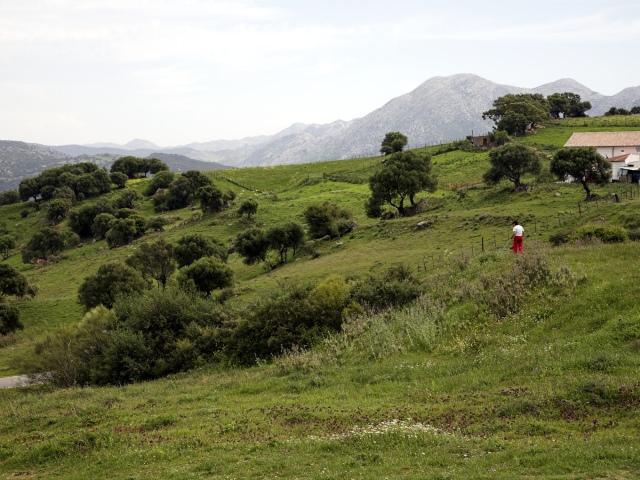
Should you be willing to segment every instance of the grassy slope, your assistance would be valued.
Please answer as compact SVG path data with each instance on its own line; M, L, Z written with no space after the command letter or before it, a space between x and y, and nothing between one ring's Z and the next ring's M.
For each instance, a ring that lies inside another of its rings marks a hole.
M55 478L148 478L276 478L369 478L387 475L396 478L458 478L464 475L489 478L524 475L572 478L611 476L634 478L638 472L636 403L617 395L585 399L591 384L602 385L605 393L637 388L638 353L619 331L619 319L637 319L638 309L632 297L620 294L627 285L637 284L638 274L626 267L637 248L630 242L621 247L562 248L549 253L589 278L573 295L534 299L521 314L502 323L475 325L426 348L402 348L372 359L358 354L341 362L283 374L274 365L242 370L204 371L122 388L14 391L1 391L0 434L0 472L34 474ZM340 246L331 241L321 246L322 255L316 260L302 259L265 275L260 266L248 267L232 256L230 261L239 279L237 304L244 304L290 281L311 281L335 272L353 276L396 261L428 267L419 273L426 280L450 258L479 252L481 234L489 250L498 247L497 263L510 261L503 252L509 232L508 216L517 215L527 218L528 248L539 249L550 232L601 218L616 219L638 204L636 200L593 206L579 218L575 213L582 191L571 185L544 185L530 193L514 195L497 189L471 188L466 199L458 201L448 185L478 183L486 166L486 155L453 151L433 158L443 188L434 194L434 210L414 218L382 223L364 218L361 206L368 192L364 181L380 160L366 159L309 165L227 171L217 176L222 187L259 198L259 225L299 218L306 204L325 199L338 200L358 214L359 229ZM134 246L110 251L99 241L69 252L65 261L42 268L21 266L16 255L8 261L22 268L41 289L38 298L19 303L26 326L15 345L0 350L0 370L11 374L10 359L46 331L77 321L81 314L74 297L81 279L108 259L125 257ZM186 210L169 214L175 221L163 235L173 240L188 232L200 231L226 240L246 226L231 214L188 221L196 213ZM436 429L360 436L344 434L352 429L407 417ZM559 147L573 131L593 128L552 126L525 141ZM25 240L38 223L37 215L18 222L19 207L2 207L2 216ZM413 225L423 218L437 218L434 227L417 233ZM415 309L404 316L420 323L421 310ZM474 260L471 269L482 270L485 266ZM142 208L151 216L149 204Z

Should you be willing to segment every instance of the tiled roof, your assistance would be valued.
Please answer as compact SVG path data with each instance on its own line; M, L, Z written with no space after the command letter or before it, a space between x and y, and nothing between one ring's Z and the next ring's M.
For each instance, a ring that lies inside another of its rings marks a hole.
M617 132L581 132L573 133L565 145L565 147L603 147L640 146L640 131L621 131Z
M625 154L623 155L615 156L607 159L610 162L625 162L630 155L631 154Z

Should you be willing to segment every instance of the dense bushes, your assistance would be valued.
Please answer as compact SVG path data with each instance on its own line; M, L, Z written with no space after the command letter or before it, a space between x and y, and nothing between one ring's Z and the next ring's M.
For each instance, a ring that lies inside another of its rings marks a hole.
M105 233L105 238L110 248L114 248L126 245L130 243L144 234L146 227L145 221L140 217L131 217L127 218L117 218L111 222L109 230Z
M624 242L627 238L627 231L623 228L618 226L608 225L586 225L577 229L576 233L579 239L584 240L590 240L597 239L606 243L613 243Z
M325 203L312 205L307 208L304 213L305 220L309 228L309 235L313 238L321 238L327 236L333 238L340 237L351 231L355 225L351 213L347 210L340 207L336 204L331 202L323 202Z
M86 278L80 287L78 293L78 302L88 309L101 305L111 308L119 297L126 295L140 295L147 285L140 274L132 268L120 263L114 262L103 265L98 269L97 273Z
M24 263L29 263L34 260L41 259L47 260L52 257L60 253L66 247L66 240L65 235L51 228L46 227L35 233L29 241L22 251L22 258Z
M166 171L161 171L154 175L152 179L149 182L145 190L145 195L152 196L160 189L168 188L174 180L175 176L171 171L165 170Z
M24 275L19 272L13 267L4 263L0 263L0 300L5 296L10 296L23 297L28 294L33 294L33 291Z
M55 225L63 221L66 217L68 213L71 208L71 203L68 199L58 198L50 201L47 206L46 215L48 222Z
M19 315L18 309L12 305L0 304L0 335L8 335L18 330L23 329L23 325L20 320Z
M11 252L16 246L16 240L14 236L7 234L0 234L0 257L5 260L10 256Z
M139 200L141 200L142 197L138 192L134 190L127 189L122 192L113 202L112 204L115 209L134 209Z
M183 267L191 264L202 257L216 257L226 263L228 257L227 248L215 239L211 239L199 234L185 235L179 240L174 248L174 256L179 266Z
M0 192L0 206L14 204L20 201L20 197L19 193L15 190L9 190L4 192Z
M27 370L34 372L51 371L52 380L58 385L111 384L120 384L156 378L191 368L201 362L212 358L219 349L218 330L225 318L218 304L178 290L165 293L157 290L151 290L140 296L121 298L112 311L99 307L88 312L78 327L65 330L48 337L36 347L36 356L27 361Z
M422 288L417 280L406 266L399 266L394 266L378 274L371 274L366 278L357 282L353 288L353 299L360 304L370 309L378 310L395 306L402 306L418 298L422 292Z
M112 183L117 187L115 188L121 189L125 188L128 177L127 175L121 172L112 172L110 175L110 179Z
M235 361L245 364L251 363L258 359L266 359L284 352L294 346L307 347L324 334L339 330L342 320L342 312L349 303L349 287L340 277L333 277L313 289L306 287L294 287L290 292L257 306L246 320L240 322L230 335L226 343L226 353Z
M100 200L94 204L81 206L80 208L71 211L69 215L69 225L72 231L79 235L80 237L85 238L92 236L93 232L92 230L94 220L99 214L104 213L113 214L114 210L110 203L103 200Z
M48 200L54 197L56 189L66 187L70 189L79 200L107 193L111 190L111 180L108 173L93 163L85 162L83 163L71 164L45 170L36 177L24 179L19 186L19 195L22 200L26 201L32 198L36 200Z

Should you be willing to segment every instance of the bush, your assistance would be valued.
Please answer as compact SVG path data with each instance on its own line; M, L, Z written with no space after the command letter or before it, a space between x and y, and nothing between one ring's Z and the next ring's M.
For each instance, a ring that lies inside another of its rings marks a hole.
M569 242L571 237L570 233L566 232L560 232L558 233L552 234L549 238L549 242L554 246L559 246L565 244Z
M576 233L579 239L584 240L590 240L597 239L605 243L615 243L624 242L627 238L627 232L623 227L610 225L586 225L579 228Z
M179 285L185 290L198 292L208 297L213 290L225 288L229 287L233 285L233 271L224 263L220 259L213 257L205 257L196 261L192 264L181 269L178 278Z
M145 228L144 219L142 219L142 226L140 222L133 218L127 218L125 219L115 219L112 223L110 228L105 235L107 243L110 248L115 248L129 244L136 238L142 235L144 232L140 230L140 227Z
M345 282L338 277L333 277L312 289L308 287L294 286L290 292L265 302L248 312L248 318L240 322L229 336L225 350L232 360L244 364L250 364L259 359L268 359L295 347L306 348L327 333L339 330L342 320L342 313L349 303L349 289Z
M347 210L340 207L336 204L331 202L326 202L322 204L311 205L307 208L304 213L305 220L309 228L309 233L312 238L321 238L327 236L333 238L340 237L351 231L355 225L351 213Z
M179 291L163 292L154 289L141 296L124 297L116 303L113 311L100 307L90 310L76 328L67 329L48 337L36 346L36 354L26 366L28 372L50 372L54 383L64 386L94 384L120 384L156 378L188 369L212 357L220 348L218 330L225 318L217 304Z
M149 182L145 190L145 195L149 196L153 196L159 189L164 189L169 187L174 180L175 176L171 171L165 170L166 171L161 171L154 175L152 179Z
M139 273L131 267L121 263L113 262L101 266L98 270L96 274L86 277L84 281L81 285L78 292L78 302L88 310L99 305L103 305L108 308L112 308L117 298L124 295L140 295L143 290L148 286Z
M369 275L368 277L355 283L352 295L353 300L362 305L370 309L377 310L405 305L415 300L422 294L423 290L420 284L408 267L402 265L391 267L381 273Z
M56 230L47 227L34 234L22 251L22 258L24 263L29 263L37 259L42 259L47 260L51 257L58 254L64 249L66 244L64 235Z
M115 188L121 189L125 188L128 177L127 175L121 172L115 171L117 172L114 172L110 173L110 179L112 183L117 187Z
M19 312L17 308L11 305L0 304L0 335L8 335L24 328L20 320L19 316Z
M146 225L146 229L156 232L160 232L164 231L164 227L169 223L168 220L162 217L154 217L147 220Z
M142 197L137 191L133 190L127 189L120 194L113 202L114 208L119 209L134 209L137 203Z
M640 241L640 229L629 230L628 235L629 239L633 241ZM1 244L1 240L0 238L0 242Z
M95 218L93 222L92 229L93 234L94 238L99 239L104 239L107 233L110 229L116 219L112 214L106 213L99 213Z
M83 206L76 210L72 210L69 215L69 225L71 230L83 238L87 238L93 235L92 229L94 221L98 214L105 213L114 214L114 209L108 202L102 201L98 201L96 204Z
M32 290L28 283L26 278L23 274L19 272L13 267L4 263L0 263L0 300L5 296L12 295L18 297L23 297L32 292Z
M0 255L4 260L8 259L13 249L16 248L16 239L11 235L5 234L0 236Z
M174 248L174 255L179 266L182 267L190 265L197 260L204 257L215 257L226 263L228 256L227 248L215 239L210 239L198 234L193 234L182 237Z
M20 197L19 193L15 190L8 190L10 191L0 192L0 205L8 205L17 203L20 201Z
M63 221L66 217L71 207L71 202L66 199L55 199L50 201L47 207L46 216L47 220L52 224L57 224Z
M202 211L208 213L214 213L219 212L225 209L227 205L225 197L221 190L213 185L207 185L200 189L197 194L200 201Z
M236 238L234 242L234 248L243 258L244 263L249 265L257 263L261 261L265 261L269 246L269 242L263 229L253 228L240 233Z

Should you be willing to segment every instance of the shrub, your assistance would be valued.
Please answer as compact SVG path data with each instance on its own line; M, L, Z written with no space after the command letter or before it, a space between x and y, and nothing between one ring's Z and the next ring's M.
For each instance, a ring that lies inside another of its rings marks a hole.
M197 194L200 201L202 212L213 213L222 211L226 206L224 195L218 188L213 185L207 185L200 189Z
M550 235L549 240L549 241L552 245L557 247L558 246L565 244L569 242L571 237L569 232L561 232Z
M52 224L57 224L63 221L66 217L71 207L71 202L66 199L55 199L50 201L47 207L46 216L47 220Z
M5 235L0 235L0 255L4 260L8 259L13 249L16 248L16 240L14 236L7 234L3 234Z
M125 188L128 177L127 175L121 172L115 171L117 172L113 172L109 175L111 182L117 187L115 188L121 189Z
M338 277L332 277L314 288L295 286L289 292L264 302L249 312L246 320L241 321L231 333L226 344L226 350L231 359L239 363L248 364L258 359L267 359L280 354L295 347L306 348L328 332L336 331L340 328L343 310L349 305L349 290L344 281Z
M269 242L263 229L253 228L240 233L236 238L234 242L234 248L243 258L244 263L251 265L265 260L269 247Z
M67 200L72 205L76 200L76 196L74 190L67 186L57 187L53 192L52 199L58 199Z
M19 315L19 311L15 306L3 304L0 304L0 335L8 335L24 328L20 320Z
M148 184L145 190L145 195L149 196L153 196L159 189L164 189L169 187L174 180L175 176L171 171L165 170L166 171L161 171L154 175Z
M93 235L92 229L94 220L96 216L102 213L114 214L113 208L107 201L99 201L92 205L85 205L76 210L72 210L69 215L69 225L71 230L83 238L87 238Z
M29 263L34 260L39 259L48 259L52 256L56 255L64 249L66 242L63 234L51 228L46 227L35 233L29 241L22 251L22 258L24 263Z
M195 291L205 295L209 296L213 290L225 288L229 287L233 285L233 271L224 263L220 259L213 257L205 257L196 261L192 264L181 269L178 277L178 281L182 289L189 291Z
M168 220L162 217L154 217L147 220L146 225L146 229L151 231L160 232L164 231L164 227L169 223Z
M133 218L127 218L125 219L115 219L112 223L110 228L105 235L106 241L110 248L115 248L129 244L136 238L142 235L140 222ZM142 219L142 227L145 228L144 219Z
M215 257L226 263L228 257L227 248L215 239L207 238L199 234L193 234L182 237L174 248L174 255L179 266L182 267L190 265L197 260L204 257Z
M629 239L633 241L639 241L640 239L640 229L629 230L628 235ZM1 238L0 240L0 245L1 243Z
M248 219L249 219L258 212L258 202L253 199L248 199L243 202L240 206L237 213L241 216L246 215Z
M405 305L415 300L422 294L423 290L419 283L407 266L400 265L391 267L381 273L369 275L368 277L355 283L353 289L352 298L358 303L370 309L377 310L392 307Z
M627 232L623 227L610 225L586 225L579 228L576 233L581 240L589 240L598 239L603 242L608 243L617 243L626 241L627 236Z
M20 197L19 193L15 190L8 190L10 191L0 192L0 205L8 205L17 203L20 201Z
M112 308L117 298L124 295L139 295L148 286L140 274L132 268L122 263L112 262L101 266L95 274L87 277L81 285L78 292L78 297L79 303L88 309L101 305Z
M4 263L0 263L0 299L5 296L12 295L18 297L23 297L32 292L32 290L28 283L26 278L23 274L19 272L13 267Z
M331 202L324 202L326 203L312 205L307 208L304 213L305 220L309 228L309 233L312 238L320 238L328 236L332 238L340 237L351 231L355 225L351 213L347 210L340 207L336 204Z
M106 213L99 213L95 218L92 225L92 230L94 238L99 239L104 239L107 233L110 229L116 219L112 214Z
M137 203L142 197L137 191L133 190L127 189L120 194L113 202L114 208L119 209L134 209Z

